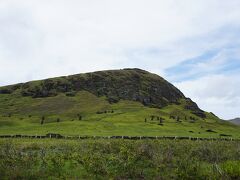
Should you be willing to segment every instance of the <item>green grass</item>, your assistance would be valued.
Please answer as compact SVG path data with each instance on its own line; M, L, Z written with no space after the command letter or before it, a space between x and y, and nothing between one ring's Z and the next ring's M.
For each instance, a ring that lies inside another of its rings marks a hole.
M60 94L54 97L41 98L23 97L17 92L10 94L0 94L0 134L15 134L44 135L48 133L59 133L63 135L88 135L99 136L118 135L141 136L181 136L204 137L219 137L220 134L230 135L234 138L240 138L240 128L227 122L223 122L211 114L206 112L207 118L202 119L192 114L191 112L184 109L185 101L180 101L181 105L170 105L161 109L145 107L141 103L130 101L121 101L115 104L109 104L105 97L98 97L86 91L80 91L73 97L69 97L64 94ZM151 120L152 115L164 118L163 126L159 125L158 119ZM170 115L179 116L182 122L178 122L169 118ZM45 121L43 125L39 124L43 115L45 117ZM190 116L197 120L192 124L189 119ZM82 115L82 120L78 120L78 114ZM103 112L108 111L108 113L98 114L96 112ZM210 129L216 132L206 132ZM59 117L60 122L56 122ZM115 112L111 113L112 109ZM147 122L144 121L146 117Z
M140 141L127 140L52 140L10 139L0 139L0 175L1 179L93 179L205 179L213 180L222 179L239 179L240 175L240 146L239 141L212 141L166 140L138 140Z

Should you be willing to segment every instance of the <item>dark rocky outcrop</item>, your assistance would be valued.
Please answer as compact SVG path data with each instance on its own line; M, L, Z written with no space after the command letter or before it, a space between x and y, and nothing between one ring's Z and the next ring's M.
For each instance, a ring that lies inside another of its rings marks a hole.
M197 116L201 117L202 118L206 118L205 112L198 107L198 105L189 98L186 98L186 104L184 108L191 111L191 112Z

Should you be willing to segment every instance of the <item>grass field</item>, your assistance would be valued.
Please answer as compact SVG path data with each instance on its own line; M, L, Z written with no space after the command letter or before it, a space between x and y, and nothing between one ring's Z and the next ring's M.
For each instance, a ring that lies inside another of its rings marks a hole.
M138 141L126 140L35 140L23 139L19 140L5 139L0 139L0 173L1 179L212 179L240 179L240 145L239 141L234 142L220 141L193 141L185 140L177 141L167 140L140 140Z
M240 128L231 124L220 120L210 113L206 113L207 118L202 119L183 108L185 102L181 100L180 105L169 105L161 109L145 107L141 103L130 101L120 101L119 103L109 104L104 97L98 97L86 91L81 91L73 97L66 96L64 93L54 97L43 98L21 97L18 93L12 94L0 94L0 134L13 134L44 135L48 133L58 133L64 135L88 135L99 136L118 135L141 136L181 136L204 137L218 137L222 134L235 138L240 138ZM170 115L174 115L175 119L169 119ZM44 122L41 126L41 121L44 116ZM159 121L159 117L163 118L162 122ZM179 121L175 120L179 117ZM189 119L194 117L194 120Z

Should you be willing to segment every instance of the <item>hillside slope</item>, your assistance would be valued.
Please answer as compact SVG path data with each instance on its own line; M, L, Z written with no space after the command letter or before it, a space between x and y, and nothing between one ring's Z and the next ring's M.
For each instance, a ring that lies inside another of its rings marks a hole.
M138 101L146 106L159 108L163 107L172 103L176 104L181 99L185 99L188 103L186 107L192 110L196 115L204 117L204 113L198 108L196 104L189 99L185 98L183 94L175 87L159 76L140 69L126 69L122 70L102 71L96 72L83 74L79 74L70 76L55 78L13 85L0 88L0 94L13 94L18 91L22 96L30 96L34 98L53 97L59 95L60 93L64 93L68 96L74 96L77 92L85 90L99 97L106 96L108 103L115 103L122 100Z
M229 135L233 137L239 137L239 127L226 122L222 121L217 117L210 113L205 112L198 108L197 104L187 98L174 86L159 76L140 69L126 69L120 70L102 71L48 79L7 86L0 88L0 134L38 134L55 133L66 134L89 135L158 135L185 136L214 137Z

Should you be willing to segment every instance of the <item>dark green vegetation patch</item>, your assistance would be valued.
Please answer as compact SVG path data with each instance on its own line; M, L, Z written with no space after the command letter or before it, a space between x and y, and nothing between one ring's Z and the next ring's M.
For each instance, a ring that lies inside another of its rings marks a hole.
M123 140L81 140L83 141L71 140L12 140L0 140L0 171L1 179L210 179L240 179L240 146L239 141L233 141L229 142L225 141L193 141L183 140L179 141L165 140L143 140L139 141Z

